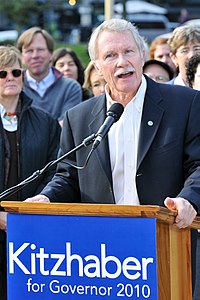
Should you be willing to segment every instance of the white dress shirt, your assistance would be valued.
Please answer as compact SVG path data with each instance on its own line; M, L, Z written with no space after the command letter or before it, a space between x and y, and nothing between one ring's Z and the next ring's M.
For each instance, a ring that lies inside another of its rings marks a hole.
M34 79L34 78L30 76L30 74L28 70L26 72L26 77L27 81L31 88L38 92L38 93L42 98L45 93L48 87L52 85L55 80L55 77L51 68L49 68L49 72L48 75L39 82Z
M177 85L186 86L182 78L180 72L177 77L176 77L174 81L174 85Z
M142 82L140 87L136 95L128 104L125 108L123 113L121 117L111 128L108 134L109 146L112 174L114 194L116 203L118 204L139 205L139 201L136 186L135 176L136 178L137 157L139 134L141 121L143 106L147 83L146 84L146 79L142 75ZM108 87L106 87L107 105L107 109L113 102L113 98L112 100L109 94Z

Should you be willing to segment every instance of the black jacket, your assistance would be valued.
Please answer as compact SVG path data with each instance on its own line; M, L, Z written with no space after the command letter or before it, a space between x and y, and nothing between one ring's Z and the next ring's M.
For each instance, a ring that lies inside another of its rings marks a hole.
M138 150L136 181L137 190L140 204L147 205L164 205L164 200L167 196L172 197L182 197L190 201L200 214L200 128L199 124L200 104L200 92L185 87L163 84L159 84L147 78L147 88L145 96L141 123ZM109 153L108 139L106 137L94 152L84 170L77 171L66 163L67 159L58 164L57 172L54 178L45 188L42 193L51 199L51 201L62 202L107 203L115 203L112 184L112 177ZM77 146L85 137L97 132L105 119L106 111L106 102L105 95L100 96L86 101L68 111L65 118L61 137L60 152L60 156ZM79 166L83 165L89 152L91 147L88 147L76 152L76 155L69 155L68 159Z
M22 92L20 96L20 102L18 116L18 127L17 131L18 147L17 153L18 159L18 182L20 182L33 174L36 170L40 170L49 162L57 158L57 154L59 146L61 128L57 121L52 118L49 114L39 109L32 106L32 101ZM39 193L43 188L51 179L56 169L54 169L35 180L19 191L18 199L23 200ZM6 290L6 235L4 231L0 230L0 299L7 299ZM6 161L7 153L10 152L4 131L1 119L0 120L0 192L5 191ZM5 200L9 200L9 196L8 198Z
M57 121L52 118L49 114L39 109L32 106L32 101L22 92L20 96L21 105L20 111L17 113L18 117L18 128L17 132L18 142L18 167L19 171L18 178L18 183L30 176L37 170L41 169L50 161L56 159L59 146L60 133L61 129ZM19 191L20 200L24 200L28 197L38 194L42 189L51 179L56 169L54 169L40 177L40 178L27 185L26 187ZM0 192L5 191L5 148L6 150L5 134L3 134L3 126L0 119L0 168L1 172L0 179Z

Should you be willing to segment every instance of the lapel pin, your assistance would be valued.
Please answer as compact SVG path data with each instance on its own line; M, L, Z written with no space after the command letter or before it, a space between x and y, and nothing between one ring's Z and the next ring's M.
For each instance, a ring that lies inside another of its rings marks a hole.
M148 126L153 126L153 121L149 121L147 122Z

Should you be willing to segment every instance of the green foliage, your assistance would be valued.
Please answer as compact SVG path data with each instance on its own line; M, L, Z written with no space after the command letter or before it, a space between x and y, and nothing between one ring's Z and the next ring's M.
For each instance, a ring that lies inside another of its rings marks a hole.
M3 13L7 16L10 21L11 19L13 23L16 24L16 28L19 32L24 28L29 27L31 18L34 14L38 16L50 5L50 0L43 1L39 0L17 0L19 1L13 0L9 0L5 1L0 1L0 9L1 13Z
M7 45L12 46L16 46L16 41L6 40L5 41L1 41L0 44L0 46L4 45L2 46L9 46Z
M15 23L18 28L20 28L20 24L21 25L27 22L26 21L30 20L30 13L35 5L35 0L31 0L27 1L23 0L19 1L11 0L7 0L9 1L1 1L0 4L0 9L2 13L5 13L10 20Z
M70 48L76 53L83 63L84 66L86 67L90 60L89 57L87 48L87 44L82 44L83 43L79 44L57 44L55 45L55 49L62 47L65 47Z
M25 30L31 26L41 26L41 24L33 24L33 20L39 21L41 15L42 16L43 11L52 8L53 2L52 0L0 0L0 10L1 14L5 14L11 22L12 28L17 30L21 35L21 32ZM87 44L81 44L74 45L76 44L57 44L54 48L63 47L67 47L73 49L80 58L85 66L87 66L89 59L87 48ZM51 28L45 28L45 23L43 28L44 28L51 33L56 42L57 38L54 33L55 29L54 26L56 24L51 24ZM57 4L61 5L61 4L66 2L66 0L57 0ZM0 44L14 44L14 42L5 41ZM6 24L9 25L11 24Z

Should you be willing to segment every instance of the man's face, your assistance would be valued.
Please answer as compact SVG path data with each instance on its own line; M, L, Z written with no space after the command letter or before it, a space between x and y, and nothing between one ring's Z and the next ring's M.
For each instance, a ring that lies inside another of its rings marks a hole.
M120 94L132 99L136 93L141 83L142 69L144 63L144 59L145 53L141 54L131 32L130 31L124 32L111 32L105 31L100 34L97 45L97 60L95 61L95 65L100 75L102 75L107 83L110 89L113 100L117 100Z
M31 76L36 79L38 78L42 79L43 78L48 74L49 70L49 65L52 55L52 53L48 50L47 46L46 41L42 35L41 33L36 33L30 45L26 48L22 47L22 61L25 67L25 68L29 70Z
M186 77L186 66L190 58L194 55L198 53L200 53L200 42L196 41L192 42L190 42L184 45L180 46L177 50L175 55L172 55L172 58L174 62L179 68L179 70L183 80L186 82L187 82Z
M170 48L168 44L166 43L167 44L157 45L155 50L154 53L154 59L160 61L161 61L169 65L172 69L173 70L175 71L176 69L176 67L173 62L170 56Z
M160 83L164 83L170 80L169 74L168 73L164 68L159 65L155 64L150 64L148 67L147 65L143 72L145 74L149 77L155 81Z

